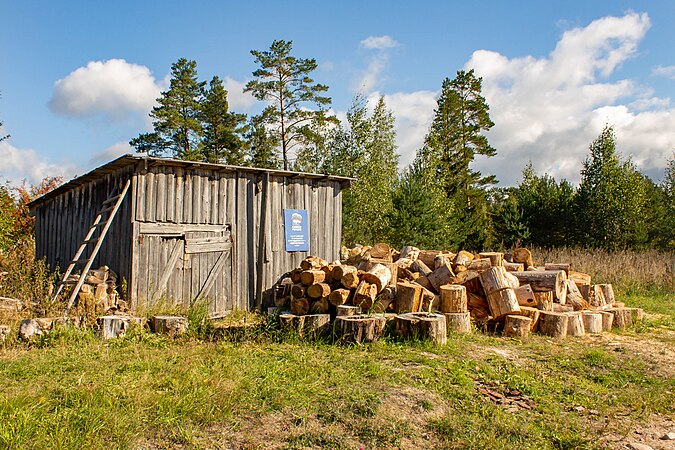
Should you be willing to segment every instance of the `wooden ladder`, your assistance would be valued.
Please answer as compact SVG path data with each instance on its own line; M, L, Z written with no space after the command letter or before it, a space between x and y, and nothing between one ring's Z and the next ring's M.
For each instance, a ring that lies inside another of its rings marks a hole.
M84 266L80 274L68 301L64 316L68 315L92 265L94 260L100 249L112 222L124 199L128 191L131 182L128 179L122 190L118 195L112 196L103 202L102 208L97 214L94 221L72 260L68 266L63 276L53 297L54 302L61 292L64 285L69 284L68 279L71 274L76 267L84 263ZM95 244L89 256L83 256L86 250L90 244ZM95 235L98 230L100 230L97 237Z

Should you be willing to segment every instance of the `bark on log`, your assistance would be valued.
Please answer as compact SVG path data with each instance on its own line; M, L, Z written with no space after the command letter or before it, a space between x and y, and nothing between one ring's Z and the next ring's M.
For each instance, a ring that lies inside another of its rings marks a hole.
M446 322L446 328L449 333L471 333L471 324L470 319L471 317L469 312L460 312L454 313L444 313L445 318Z
M417 261L419 261L426 265L430 269L434 267L434 263L436 256L442 252L439 250L420 250L419 255L418 253Z
M394 304L396 296L396 288L392 286L386 286L377 296L374 304L372 308L371 307L371 312L376 313L383 313L389 309L390 305Z
M328 265L328 261L318 257L314 256L310 256L303 260L300 264L300 268L304 271L315 270L320 270L324 266Z
M187 332L190 323L186 317L174 316L152 316L149 321L150 330L155 333L168 334L174 336L181 335Z
M448 284L458 284L463 285L467 288L467 293L471 292L482 295L483 292L478 273L473 271L465 271L458 273L454 278L453 276Z
M343 316L350 316L357 315L361 314L361 310L360 307L351 305L339 305L336 309L336 314L338 317Z
M440 296L439 296L430 290L421 285L419 286L422 287L422 297L420 311L425 312L437 311L440 306ZM420 283L413 282L410 284L418 284Z
M516 296L513 290L509 285L504 276L504 271L500 268L494 267L484 272L479 277L487 298L490 312L494 319L498 320L509 314L518 314L520 310Z
M547 311L540 311L539 322L539 333L548 336L556 338L563 338L567 336L568 320L568 316L562 313L559 313Z
M306 292L308 297L312 299L318 299L329 296L331 292L331 286L326 283L316 283L307 287Z
M543 311L552 311L553 303L553 291L547 291L545 292L534 292L535 297L537 301L537 308Z
M590 302L589 300L590 305L596 308L602 308L608 305L605 300L604 294L600 285L592 285L589 292Z
M455 276L450 266L444 265L435 270L427 277L436 292L440 292L440 287L446 284L449 284L451 279Z
M291 314L296 315L304 315L309 313L310 306L309 301L305 296L300 298L291 298L290 306Z
M413 261L417 260L420 253L420 249L417 248L412 246L405 246L401 249L399 259L406 258L407 258Z
M310 314L325 314L329 312L330 304L327 297L323 297L315 300L310 303Z
M602 316L602 331L605 332L611 332L613 325L614 316L615 315L610 312L606 311L595 311Z
M600 284L597 286L599 286L603 294L604 299L606 305L614 305L615 301L616 301L615 296L613 289L612 284Z
M583 297L578 288L575 282L571 280L566 280L567 296L566 300L566 304L571 305L575 311L580 311L586 309L590 306Z
M452 262L453 262L456 255L451 253L441 253L435 257L433 266L428 267L433 267L434 271L435 270L439 268L443 265L447 265L452 266Z
M428 277L421 275L417 277L413 277L413 281L427 289L427 290L434 291L434 288L430 282L428 278ZM420 275L419 274L416 273L416 275Z
M465 266L467 270L481 272L493 267L489 258L481 258L479 259L475 259L467 263Z
M492 267L498 267L503 266L504 253L500 252L482 252L478 254L480 258L488 258Z
M336 322L337 338L339 342L346 343L352 343L361 344L375 341L381 338L384 332L387 320L384 316L377 316L352 315L350 316L340 316L336 318Z
M511 288L515 289L519 287L520 286L520 282L517 277L516 277L505 269L506 268L499 266L501 267L499 267L503 274L507 282Z
M567 312L568 320L568 325L567 336L580 337L585 335L585 331L582 313L578 312Z
M443 313L463 313L468 312L468 305L467 294L465 286L459 285L449 284L447 285L441 286L440 299L440 311Z
M306 270L301 273L301 283L307 286L317 283L324 282L326 276L325 272L319 269L314 270Z
M424 262L419 259L418 259L411 264L409 268L412 272L416 272L424 276L427 276L432 273L432 271Z
M367 282L376 286L377 293L381 292L389 283L392 277L391 270L386 266L382 264L376 264L371 267L369 271L363 274L361 278L362 280Z
M539 304L529 284L526 284L514 289L515 294L519 305L522 307L524 306L537 308Z
M514 263L505 261L504 263L504 267L507 271L512 272L520 272L524 271L524 264L522 263Z
M460 272L466 270L466 265L474 259L474 255L467 251L462 250L455 256L452 267L456 272Z
M569 275L571 264L567 263L545 263L544 268L544 270L549 271L562 270L564 271L567 278L569 278Z
M526 271L524 272L512 272L512 275L518 278L521 284L530 284L533 291L537 292L552 291L554 294L554 299L563 304L565 303L567 288L565 283L566 277L564 271Z
M302 269L298 268L294 269L290 272L291 279L294 284L297 284L301 283L301 275L303 271Z
M397 336L402 339L415 339L429 341L436 345L445 345L447 341L446 317L440 314L418 312L416 313L408 313L397 315L394 320L394 330Z
M557 312L565 313L570 312L574 312L574 308L572 306L568 305L562 305L558 303L553 303L552 311Z
M353 302L354 306L360 306L363 311L368 311L373 305L375 299L377 295L377 289L376 285L368 283L364 280L359 284L354 293Z
M587 311L583 311L582 314L582 318L584 325L585 332L588 334L601 334L603 331L603 316L599 313Z
M331 292L329 296L329 302L334 305L337 306L343 305L349 301L352 291L346 289L340 288Z
M528 249L524 248L515 248L512 253L513 262L525 264L524 265L526 271L528 267L535 265L534 264L531 253Z
M578 286L581 285L590 285L591 283L591 276L587 274L570 270L569 271L569 276L568 278L574 281Z
M279 318L281 329L287 332L295 332L300 338L316 338L326 335L330 330L330 314L324 314L300 315L288 314L280 314Z
M530 332L536 332L538 327L539 318L540 310L534 307L525 306L521 306L521 311L520 315L528 317L532 320Z
M409 269L411 265L414 261L412 259L408 258L399 258L394 264L400 269Z
M630 328L633 324L631 310L627 308L611 308L606 310L614 315L612 326L613 328L617 328L624 332L629 326Z
M532 326L532 318L521 315L507 315L505 319L504 328L504 335L508 337L524 338L529 336Z
M398 282L396 292L395 309L397 313L414 312L420 311L422 296L422 290L421 286L415 284L404 282Z
M337 266L334 264L330 264L325 266L321 267L321 270L325 272L325 280L323 280L327 283L331 283L335 281L332 274L334 269Z
M488 311L489 307L488 302L486 298L480 295L471 292L467 292L467 301L468 309L471 310L477 308L482 308Z

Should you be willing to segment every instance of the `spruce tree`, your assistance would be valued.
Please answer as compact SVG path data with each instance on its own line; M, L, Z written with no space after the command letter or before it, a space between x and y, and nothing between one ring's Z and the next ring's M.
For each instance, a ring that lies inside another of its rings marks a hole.
M203 153L206 161L213 163L219 163L235 165L243 165L245 158L245 148L241 137L246 119L245 115L230 112L227 96L228 94L219 78L215 75L210 83L209 89L206 93L201 109L203 122Z
M297 145L304 146L311 135L310 124L336 120L326 114L325 108L332 102L330 98L323 95L328 89L326 85L315 83L310 74L318 67L315 59L297 58L291 55L292 41L275 40L267 51L252 50L251 52L260 68L253 72L255 78L246 85L245 92L250 92L256 99L270 103L260 115L260 119L272 127L271 131L281 146L284 171L289 168L289 152Z

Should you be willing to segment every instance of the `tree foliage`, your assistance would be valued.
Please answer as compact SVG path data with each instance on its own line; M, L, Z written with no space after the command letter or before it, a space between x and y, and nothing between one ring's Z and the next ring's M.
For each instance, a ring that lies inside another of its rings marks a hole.
M203 126L203 154L207 162L237 165L244 165L246 155L244 142L241 137L245 131L246 115L229 112L229 106L227 97L228 93L219 77L214 76L211 81L201 106Z
M305 146L315 138L311 125L336 120L327 115L325 109L331 103L331 99L323 94L328 90L328 86L314 82L310 75L317 67L315 59L297 58L291 55L292 41L274 40L268 50L263 51L253 50L251 52L260 68L253 72L255 79L246 84L245 92L250 92L257 100L270 102L260 115L262 121L270 126L272 133L281 145L283 165L284 170L289 169L289 151L297 145Z

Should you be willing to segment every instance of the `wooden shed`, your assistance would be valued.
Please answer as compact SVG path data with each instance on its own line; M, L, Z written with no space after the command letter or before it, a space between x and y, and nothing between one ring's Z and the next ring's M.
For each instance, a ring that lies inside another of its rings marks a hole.
M350 185L350 178L130 155L126 155L72 180L32 202L29 207L36 220L36 257L45 258L50 267L64 269L74 257L99 213L112 209L109 205L128 186L92 266L108 265L127 285L127 296L132 309L149 306L160 300L188 305L200 298L207 300L213 317L234 309L249 310L263 305L270 289L282 274L297 266L309 253L330 260L338 259L341 246L342 190ZM309 225L309 251L287 251L284 210L305 210Z

